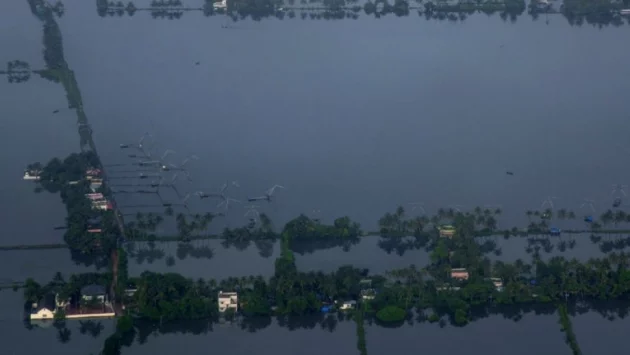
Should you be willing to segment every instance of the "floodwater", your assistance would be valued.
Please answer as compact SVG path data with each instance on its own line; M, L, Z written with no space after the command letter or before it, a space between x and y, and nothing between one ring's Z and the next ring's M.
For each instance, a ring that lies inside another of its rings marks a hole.
M549 251L544 249L543 239L537 239L531 246L533 250L537 244L540 247L539 254L542 260L548 260L553 257L560 256L569 259L574 259L584 262L592 258L601 258L607 256L600 248L601 242L594 244L590 238L590 234L565 234L560 237L543 237L549 240L552 247ZM496 247L501 250L500 256L493 253L487 255L492 260L500 260L506 262L512 262L519 258L527 262L531 262L532 254L526 252L529 244L527 237L511 237L507 240L502 237L493 237L489 238L478 239L478 243L484 240L492 240L496 243ZM602 236L602 240L615 240L615 237Z
M129 264L129 275L138 276L144 271L163 272L175 272L194 279L202 278L207 279L222 279L230 277L240 277L252 275L260 275L268 278L273 275L275 258L279 257L279 242L266 245L264 257L254 243L242 251L233 247L227 248L221 245L221 240L203 240L185 244L181 244L177 242L165 242L155 243L153 247L148 243L136 243L130 253ZM170 256L175 263L168 266L167 260Z
M584 314L578 315L572 317L573 330L576 335L580 347L584 354L596 354L601 353L604 348L606 354L615 355L627 354L627 334L624 330L630 326L630 321L627 316L621 319L617 317L613 320L609 320L597 313L593 312L589 312Z
M458 353L463 349L468 349L477 354L499 355L504 354L524 355L537 354L545 355L549 354L568 355L572 352L564 342L564 335L560 330L557 321L557 315L526 315L517 322L503 318L499 316L494 316L477 321L462 328L447 326L442 329L436 324L424 323L411 326L406 325L396 328L383 328L375 326L366 327L366 339L369 355L383 355L395 353L405 354L411 353L409 349L420 349L424 352L439 355L448 355Z
M255 275L270 277L274 274L274 259L279 256L279 242L267 242L259 248L254 242L241 251L234 246L226 247L218 240L203 240L185 244L174 242L162 242L156 243L142 242L134 243L129 249L129 271L131 276L137 276L144 271L163 272L176 272L193 279L202 278L224 279L231 276L236 277ZM306 272L315 271L332 272L343 266L349 265L358 268L366 268L373 274L381 274L396 269L404 268L414 265L421 268L429 263L429 254L423 249L406 250L400 255L393 251L389 253L379 247L380 236L367 236L359 239L357 243L346 250L341 246L325 248L318 244L293 243L298 270ZM170 256L175 263L169 266L167 260Z
M23 321L22 307L23 301L22 293L9 290L1 290L0 296L3 306L3 311L0 320L0 331L4 340L2 353L10 355L31 355L41 353L43 348L51 353L75 355L98 354L102 348L104 341L114 331L114 322L110 320L93 321L92 328L86 322L72 321L67 321L66 325L70 332L70 336L66 343L61 342L57 330L50 322L41 324L44 326L34 326L30 329L26 328ZM87 329L94 330L91 334ZM98 326L99 322L103 328Z
M630 127L625 103L630 87L630 54L625 45L629 28L570 27L562 17L553 16L549 25L521 16L515 24L503 23L498 16L473 15L462 23L427 21L416 16L336 21L271 20L238 22L232 29L221 29L224 19L187 12L181 20L154 20L146 13L118 18L98 18L94 1L66 0L66 13L60 20L67 62L76 74L96 142L105 165L131 162L117 145L136 142L146 130L156 138L156 156L168 148L177 152L168 158L175 163L193 153L200 158L188 164L192 182L178 182L179 192L210 191L236 179L241 187L231 186L227 195L242 200L261 193L274 184L284 185L273 204L259 203L278 227L299 213L315 215L325 221L347 214L372 231L379 217L399 204L422 201L429 214L444 206L502 205L502 226L526 226L525 210L539 208L544 197L556 195L555 208L579 209L582 198L595 199L598 213L611 205L611 183L626 183L630 168L623 162L629 148L624 135ZM34 185L20 179L26 163L64 156L80 149L75 116L67 109L62 87L34 76L24 84L0 83L0 139L5 143L0 198L4 203L2 244L61 243L63 232L52 229L64 223L65 211L58 196L32 192ZM491 317L461 328L419 325L392 330L368 327L368 350L372 355L388 352L408 353L421 334L432 353L448 353L449 345L458 344L498 353L532 350L531 338L537 338L536 353L568 354L555 317L527 317L518 323ZM148 354L147 347L205 349L209 346L244 354L254 349L267 353L323 352L346 354L356 352L356 337L353 323L342 323L332 333L300 330L292 332L273 326L248 336L245 343L239 330L218 328L208 336L170 335L152 338L145 344L125 349L125 353ZM189 277L222 277L252 274L270 275L278 246L273 246L272 257L264 259L253 246L242 252L214 245L214 257L178 257L177 242L162 246L163 259L129 261L132 276L147 270L180 272ZM55 328L26 330L21 321L22 292L2 290L2 333L11 340L7 354L33 354L36 346L71 354L98 352L110 327L95 339L73 328L71 344L59 344ZM34 70L42 67L42 24L31 15L26 2L0 2L0 64L16 59L27 61ZM425 251L408 251L401 257L375 249L377 238L366 238L347 253L340 247L297 256L299 269L331 271L346 263L376 271L427 263ZM67 250L1 252L2 278L16 280L31 276L44 281L49 274L87 271L71 264ZM576 317L576 332L586 354L601 348L586 335L594 327ZM213 223L215 229L244 223L244 210L235 202L227 217ZM585 238L573 249L580 258L602 254ZM149 204L157 196L120 195L119 205ZM195 211L216 211L217 201L190 199L190 208ZM513 254L501 243L504 257L521 255L524 245L516 244ZM167 190L162 197L175 204L180 197ZM167 256L174 256L175 266L166 266ZM142 209L127 207L124 212L132 214Z
M264 206L278 224L298 214L320 210L323 221L347 214L372 230L382 213L408 201L422 201L429 212L446 205L503 205L508 226L527 223L523 211L538 208L545 197L556 195L555 206L576 209L585 196L594 199L599 210L611 205L610 184L624 182L630 170L622 161L626 153L617 144L625 145L624 133L630 126L625 108L625 94L630 89L628 61L630 54L623 45L629 27L597 29L570 27L562 17L552 17L549 25L521 16L515 24L505 24L496 16L472 16L461 24L426 20L416 17L374 19L363 16L357 21L266 20L259 22L241 21L232 29L221 29L222 19L188 12L179 20L155 20L145 12L133 16L98 18L92 2L68 1L66 15L60 20L67 60L76 73L103 161L110 164L130 162L117 144L136 142L145 131L154 132L157 155L169 148L178 153L169 157L174 163L193 153L200 158L188 164L193 184L179 183L183 191L217 189L226 181L239 180L241 188L228 193L238 199L261 194L270 186L281 183L287 189L278 191L274 209ZM214 201L204 200L207 208L216 206Z
M186 354L206 354L209 348L227 351L233 354L246 354L257 353L285 355L301 354L314 355L324 352L335 354L356 354L356 327L354 322L350 321L336 322L333 332L318 325L312 324L313 328L288 329L286 325L280 327L275 319L271 324L265 328L252 333L247 333L236 325L214 325L212 330L202 335L182 334L160 334L160 336L149 336L146 343L140 344L136 343L129 348L122 349L125 354L175 353L186 347Z
M336 271L340 266L350 265L357 268L368 268L371 274L381 274L396 269L404 268L414 265L420 268L427 265L430 262L428 253L423 249L406 250L401 256L394 251L388 253L379 247L378 243L381 238L377 236L370 236L361 238L357 245L352 245L347 252L340 246L324 250L318 250L311 253L296 253L296 264L299 271L316 271L321 270L325 272L329 272Z
M14 281L21 282L30 277L40 283L44 284L52 280L56 272L59 272L67 278L71 274L97 271L92 267L87 267L83 265L76 265L71 259L70 251L67 249L52 249L50 250L22 250L0 251L0 258L2 267L0 270L0 283Z

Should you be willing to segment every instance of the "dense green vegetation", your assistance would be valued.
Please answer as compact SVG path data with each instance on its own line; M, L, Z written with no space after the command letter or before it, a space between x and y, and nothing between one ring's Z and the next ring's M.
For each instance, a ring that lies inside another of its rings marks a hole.
M37 302L48 294L58 294L60 299L71 299L71 303L80 301L80 291L82 287L94 284L104 285L110 285L112 281L111 277L111 273L88 273L71 275L67 282L58 271L50 282L42 286L30 278L25 281L23 289L23 293L25 301L25 307L29 312L32 304Z
M398 322L402 322L406 318L407 314L405 310L396 306L387 306L379 310L376 314L376 318L380 321L386 323Z
M558 307L559 318L560 316L559 322L561 326L561 330L565 333L565 341L570 347L574 355L581 355L582 353L577 342L576 336L573 331L572 324L568 314L568 312L566 304L560 304Z
M120 233L116 224L114 212L110 210L106 211L94 209L85 194L92 193L89 181L84 177L87 170L96 166L100 166L97 156L92 152L77 154L72 154L62 161L55 158L42 167L38 185L43 189L51 193L59 193L67 211L66 225L67 229L64 235L64 240L70 249L74 261L89 265L94 264L98 267L108 267L111 250L116 247L116 240ZM97 233L87 233L91 220L99 220L101 232ZM107 192L102 188L102 192Z
M357 347L360 355L367 355L367 350L365 330L364 321L364 313L363 309L355 310L354 317L354 321L356 322L357 330Z

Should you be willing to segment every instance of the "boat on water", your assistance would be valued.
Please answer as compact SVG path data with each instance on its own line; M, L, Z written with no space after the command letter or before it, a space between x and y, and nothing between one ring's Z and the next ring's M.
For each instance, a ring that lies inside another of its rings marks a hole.
M25 170L23 178L23 180L27 180L36 181L40 180L40 175L39 177L40 172L38 171L29 170Z

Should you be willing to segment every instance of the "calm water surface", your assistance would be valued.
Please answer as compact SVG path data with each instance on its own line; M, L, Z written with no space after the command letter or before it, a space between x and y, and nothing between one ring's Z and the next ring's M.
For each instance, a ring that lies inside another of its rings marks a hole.
M77 355L98 354L102 348L104 340L114 331L114 323L110 321L101 321L102 330L95 336L87 332L81 333L81 323L77 321L67 322L67 328L71 331L69 342L61 343L58 338L58 330L51 326L43 327L34 327L30 330L25 327L22 320L22 308L23 300L22 293L9 290L1 290L0 295L2 314L0 318L0 331L4 340L2 354L17 355L31 355L41 353L43 348L52 353L59 354Z
M129 262L129 274L136 277L144 271L163 272L175 272L191 278L222 279L229 277L239 277L253 275L272 276L274 272L274 262L279 253L279 243L272 244L269 257L261 256L258 249L252 244L247 249L240 251L234 248L224 248L219 240L205 240L203 241L195 241L188 245L199 251L186 251L186 243L181 245L177 242L155 243L153 249L149 243L135 243ZM175 264L171 266L167 265L166 259L170 256L174 258ZM211 256L203 252L209 249L213 251ZM151 256L155 257L151 261Z
M584 354L597 354L604 353L612 355L621 355L627 353L627 330L630 325L630 321L627 316L622 319L616 317L614 321L607 320L601 315L594 312L583 314L572 317L573 328L581 348Z
M323 221L346 213L372 230L379 216L402 202L423 201L429 213L444 205L503 205L505 226L527 224L523 210L538 208L544 196L558 196L555 206L577 209L582 198L596 199L598 211L610 205L610 184L627 182L629 168L623 163L626 132L630 126L624 101L630 89L630 52L626 48L628 28L570 28L563 19L555 17L548 26L521 16L516 24L504 24L498 17L474 16L462 23L428 22L416 17L372 19L363 16L357 21L240 21L233 30L221 30L222 19L187 13L180 21L154 20L142 12L133 17L99 19L93 1L65 1L66 13L60 21L67 61L76 74L97 144L106 164L129 162L117 144L137 141L143 131L153 131L159 150L174 149L178 160L192 153L201 158L189 166L194 182L180 187L181 192L218 188L224 181L239 180L241 187L230 192L233 198L246 199L277 183L286 186L272 206L263 207L278 226L298 213L320 210ZM67 105L62 87L35 77L21 85L0 82L1 139L5 144L0 196L4 203L2 244L52 243L62 241L62 232L51 230L64 222L65 212L58 196L32 193L33 185L20 180L24 165L77 151L79 140L71 111L51 112ZM370 354L414 352L419 333L426 337L420 347L431 346L431 353L449 353L449 346L464 344L500 354L532 350L531 338L537 337L537 353L568 354L555 317L529 317L518 323L491 318L463 328L394 329L367 328ZM173 335L159 337L125 352L142 354L170 348L175 352L184 344L201 353L211 347L245 353L254 349L270 353L323 352L345 354L357 352L354 326L348 322L333 332L289 331L272 327L248 336L248 342L237 341L244 335L233 329L216 330L208 337ZM74 330L70 346L57 343L54 329L26 331L20 321L21 294L2 290L3 334L12 341L8 353L32 354L43 345L61 352L83 354L99 350L104 338L95 340ZM31 15L25 2L0 3L0 64L13 59L27 60L34 69L42 66L41 24ZM349 260L374 270L424 264L425 253L411 253L396 259L363 242L347 254L335 249L297 257L300 269L335 268ZM265 259L249 248L243 255L217 249L214 259L177 259L173 270L195 277L221 277L229 273L272 270L272 258ZM2 253L7 277L40 276L66 270L67 251L50 251L40 254ZM224 224L234 226L243 222L243 209L233 208ZM215 210L216 201L191 204L196 211ZM120 197L120 204L145 204L143 197ZM141 272L147 264L131 264L132 275ZM159 272L166 270L164 259L153 262ZM164 247L167 255L177 253L175 245Z
M178 159L193 153L201 158L189 167L195 181L189 190L214 188L229 180L238 180L243 188L232 193L236 199L258 194L277 182L288 188L278 192L277 211L269 211L280 222L299 213L319 209L323 219L346 214L373 228L381 213L407 201L423 201L431 212L443 205L501 204L508 213L508 224L525 223L523 210L539 207L544 196L558 196L557 207L577 208L583 197L595 198L601 208L610 204L610 184L627 180L629 169L621 162L625 153L614 144L624 144L623 132L629 128L623 95L630 89L628 80L630 52L620 45L628 34L628 28L572 28L556 16L548 26L521 16L516 24L504 24L498 17L474 16L462 23L428 21L415 17L337 21L267 20L257 23L242 21L232 30L220 29L222 19L187 13L180 21L155 20L142 12L131 18L97 18L91 2L67 1L68 10L61 22L68 62L76 72L105 163L129 161L116 145L137 140L144 130L154 131L160 149L176 149ZM506 176L505 169L514 171L516 176Z
M215 325L212 331L202 335L178 334L162 334L158 336L150 336L144 344L135 344L130 348L124 348L124 354L149 354L154 353L167 354L176 353L185 347L187 354L207 354L209 348L227 351L233 354L268 354L289 355L298 354L317 355L323 352L331 354L356 354L356 327L353 321L338 322L333 332L319 326L309 329L302 329L290 330L285 327L279 327L274 320L271 325L254 333L249 333L234 326L225 326Z
M525 355L535 354L548 355L570 355L570 350L564 342L564 337L559 328L556 315L549 315L539 316L527 315L517 322L505 319L499 316L493 316L473 323L462 328L448 326L442 329L436 324L416 324L412 326L407 325L397 328L383 328L374 326L366 327L366 339L370 355L385 355L394 353L407 354L422 352L439 355L448 355L460 353L464 349L475 354L500 355L504 354Z

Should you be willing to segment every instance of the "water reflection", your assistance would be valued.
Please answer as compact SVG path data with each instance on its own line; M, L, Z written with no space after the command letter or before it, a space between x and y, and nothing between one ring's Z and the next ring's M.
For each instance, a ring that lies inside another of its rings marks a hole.
M375 326L366 327L368 351L369 355L383 355L395 353L410 353L409 349L422 348L424 353L449 355L459 353L464 349L470 349L476 353L503 355L504 354L529 355L533 353L550 354L570 354L570 350L564 343L563 334L557 326L557 315L527 315L516 321L506 320L499 316L493 316L480 320L461 328L447 326L442 329L436 325L426 324L405 325L395 329L379 328ZM533 343L530 339L537 339Z
M630 324L628 317L628 312L626 307L625 312L616 312L612 316L610 312L594 311L592 310L572 315L573 330L577 337L580 347L584 354L596 354L601 353L603 348L608 355L621 355L627 353L627 329Z
M298 245L294 250L300 255L296 258L296 265L300 271L318 271L331 272L336 270L343 265L351 265L359 269L368 268L372 274L380 274L390 270L404 268L412 265L416 265L422 267L428 264L430 260L427 252L423 249L417 249L409 250L401 255L394 253L385 253L380 248L381 238L377 236L361 237L359 241L349 249L344 246L339 246L324 250L320 250L313 252L312 249L304 248Z
M355 323L347 320L339 321L335 315L307 318L301 317L300 320L288 319L275 320L269 319L260 319L234 325L211 324L205 321L159 325L155 324L140 324L137 328L137 339L129 349L123 349L124 353L173 353L180 351L184 343L188 354L199 354L206 353L209 346L215 349L222 349L234 354L277 354L281 355L308 354L320 354L324 352L339 354L351 354L356 353L356 346ZM243 334L247 330L250 334ZM202 334L205 336L193 336ZM248 337L244 342L244 336Z
M94 271L94 268L81 266L75 263L71 260L69 249L46 249L44 250L22 250L0 251L0 257L2 261L2 268L0 268L0 282L6 282L10 280L22 282L28 278L33 278L36 282L46 283L50 281L56 272L61 272L61 274L67 276L71 274L89 272Z
M114 324L113 320L93 321L67 321L65 327L55 328L51 322L35 324L24 323L22 310L23 298L21 291L1 290L0 295L0 310L3 314L0 318L0 331L3 335L3 339L10 340L4 342L2 354L28 355L40 353L43 348L52 353L75 355L97 354L102 347L104 339L114 330Z
M544 15L546 25L550 22L550 17L561 15L572 25L580 26L586 23L599 26L620 26L624 24L624 20L619 11L623 6L613 1L604 1L595 5L588 2L565 1L559 4L547 1L533 0L527 3L522 0L489 1L473 2L469 1L441 2L414 2L403 0L380 0L370 1L344 0L325 1L303 0L297 5L295 0L281 1L224 0L224 1L205 0L203 7L190 7L177 0L154 0L145 6L137 7L135 3L111 2L104 0L96 0L97 12L99 16L134 16L137 11L147 12L155 19L179 19L187 12L202 12L204 16L224 16L235 22L248 18L259 21L265 18L292 19L299 15L301 19L320 19L331 20L352 19L356 20L361 12L377 19L392 14L397 17L408 16L413 13L430 20L457 22L466 20L468 16L478 13L489 15L497 13L503 21L515 22L527 9L527 14L535 21ZM222 28L230 28L227 24Z
M174 272L179 273L189 278L222 279L229 277L239 277L253 275L261 275L269 278L274 273L274 261L272 257L279 254L279 243L263 241L252 242L249 246L241 250L225 245L224 241L218 240L196 240L188 243L176 242L139 242L129 243L127 249L129 253L129 272L131 276L137 276L145 270L157 272Z

